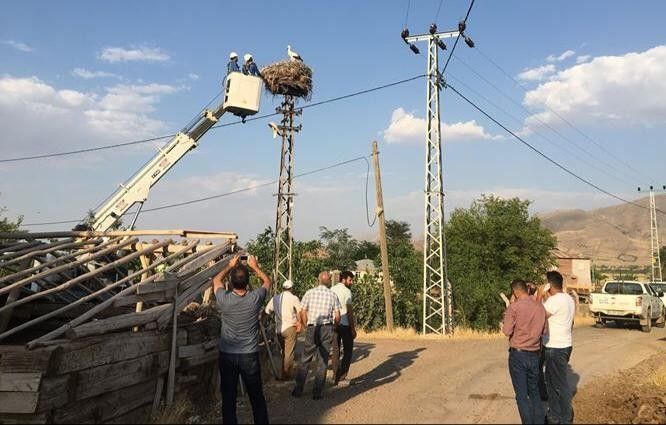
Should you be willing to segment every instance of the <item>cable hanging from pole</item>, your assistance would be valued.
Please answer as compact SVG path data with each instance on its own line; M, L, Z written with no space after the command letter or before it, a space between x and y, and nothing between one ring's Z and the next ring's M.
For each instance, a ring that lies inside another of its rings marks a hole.
M577 174L558 162L554 160L534 146L516 134L460 92L456 88L447 83L446 88L450 89L456 94L481 113L512 136L521 143L554 165L573 177L598 191L627 204L644 209L648 209L641 205L623 198L609 191L604 189L585 178ZM666 214L666 212L658 210L664 214Z
M152 142L174 137L178 134L176 133L166 135L120 143L75 150L28 156L0 159L0 163L8 163L48 158L66 156L112 149ZM410 82L424 77L423 73L413 77L363 90L313 103L301 107L298 109L305 109L323 105L370 93ZM280 115L276 113L271 113L247 118L246 122L260 120ZM241 120L228 123L215 125L211 130L242 124Z

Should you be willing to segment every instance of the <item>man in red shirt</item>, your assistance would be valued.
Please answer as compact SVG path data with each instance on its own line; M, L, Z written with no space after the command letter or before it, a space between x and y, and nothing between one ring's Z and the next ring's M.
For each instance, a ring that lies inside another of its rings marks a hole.
M509 370L516 397L517 404L522 423L525 424L544 423L545 417L545 412L539 392L539 366L541 343L541 338L546 332L546 312L542 304L536 301L530 296L525 281L521 280L514 280L511 285L513 295L511 303L505 313L502 329L503 333L509 337Z

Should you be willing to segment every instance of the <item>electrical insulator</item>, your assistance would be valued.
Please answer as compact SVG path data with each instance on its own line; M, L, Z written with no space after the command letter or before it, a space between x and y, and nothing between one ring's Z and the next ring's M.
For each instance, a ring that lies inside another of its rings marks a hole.
M415 54L419 54L420 52L417 46L413 43L410 44L410 48Z
M434 23L430 26L429 30L430 34L434 34L433 35L437 32L437 25Z
M474 48L475 46L475 44L471 38L465 35L464 38L464 39L466 43L470 48Z

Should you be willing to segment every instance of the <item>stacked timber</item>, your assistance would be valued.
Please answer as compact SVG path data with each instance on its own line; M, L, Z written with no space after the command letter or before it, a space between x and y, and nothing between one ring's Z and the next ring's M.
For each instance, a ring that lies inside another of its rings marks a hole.
M170 231L99 233L91 232L67 232L44 234L0 234L0 423L145 423L162 403L185 397L202 402L209 400L217 387L217 345L219 341L219 319L210 290L210 279L227 264L236 242L236 235L227 233ZM141 242L139 236L166 235L184 238L176 243L172 240ZM202 244L192 236L219 239L216 244Z

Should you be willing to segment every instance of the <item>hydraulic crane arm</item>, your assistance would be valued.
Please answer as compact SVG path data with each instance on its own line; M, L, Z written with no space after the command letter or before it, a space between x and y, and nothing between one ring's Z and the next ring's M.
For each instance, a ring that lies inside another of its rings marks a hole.
M224 101L214 110L205 109L197 120L177 134L168 144L159 150L155 157L116 191L111 197L95 214L91 229L98 231L105 231L109 229L136 203L143 203L147 198L150 190L182 157L198 145L198 140L228 111L243 117L258 112L261 87L261 81L258 77L246 76L239 73L235 73L226 78L225 96Z

